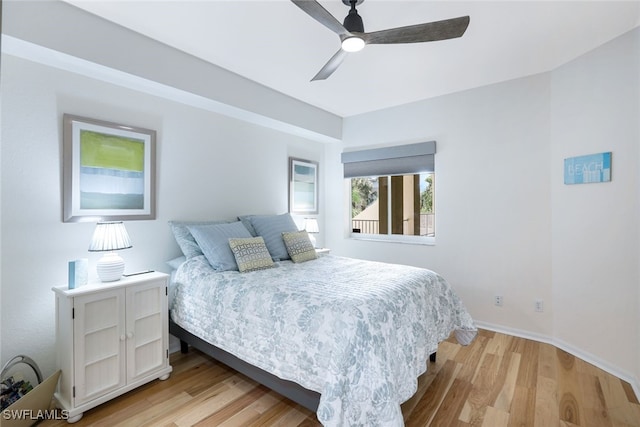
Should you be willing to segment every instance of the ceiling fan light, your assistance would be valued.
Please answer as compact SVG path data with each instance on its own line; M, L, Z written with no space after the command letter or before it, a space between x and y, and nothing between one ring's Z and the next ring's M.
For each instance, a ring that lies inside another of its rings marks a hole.
M354 36L346 38L342 41L342 49L348 52L356 52L361 50L364 48L365 44L364 40L359 37Z

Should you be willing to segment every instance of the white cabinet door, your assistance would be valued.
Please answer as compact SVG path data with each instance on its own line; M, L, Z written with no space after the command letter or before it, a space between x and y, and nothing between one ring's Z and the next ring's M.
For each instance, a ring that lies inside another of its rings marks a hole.
M163 367L168 365L167 352L168 333L166 326L168 322L168 313L166 291L166 281L161 279L147 282L127 289L127 309L126 320L127 342L127 382L135 381L139 378Z
M114 289L98 293L80 296L76 297L74 303L74 325L75 389L74 393L76 406L124 386L126 382L126 364L125 353L126 337L124 328L125 322L125 289Z

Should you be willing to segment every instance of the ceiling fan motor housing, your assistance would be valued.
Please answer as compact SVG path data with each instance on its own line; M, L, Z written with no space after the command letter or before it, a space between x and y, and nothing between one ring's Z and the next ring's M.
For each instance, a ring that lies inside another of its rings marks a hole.
M356 0L351 0L350 4L351 8L348 14L345 18L343 24L344 28L350 32L357 32L364 33L364 28L363 21L361 17L355 8L356 4L360 3L364 0L354 1ZM343 0L344 4L349 4L349 0Z

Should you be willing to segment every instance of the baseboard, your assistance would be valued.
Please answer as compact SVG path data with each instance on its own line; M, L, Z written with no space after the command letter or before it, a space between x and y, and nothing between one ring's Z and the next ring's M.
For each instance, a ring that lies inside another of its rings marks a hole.
M629 383L632 387L638 399L640 399L640 379L636 377L628 371L621 370L602 359L590 353L584 351L562 340L541 334L534 333L527 331L479 321L474 322L479 328L540 342L550 344L567 352Z

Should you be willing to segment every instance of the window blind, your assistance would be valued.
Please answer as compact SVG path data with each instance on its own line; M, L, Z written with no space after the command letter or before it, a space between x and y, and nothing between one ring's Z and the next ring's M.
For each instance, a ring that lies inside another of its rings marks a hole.
M435 141L428 141L419 143L364 150L345 152L342 153L342 162L344 166L344 177L348 178L368 176L397 175L417 173L434 171L434 155L436 151L436 146Z

